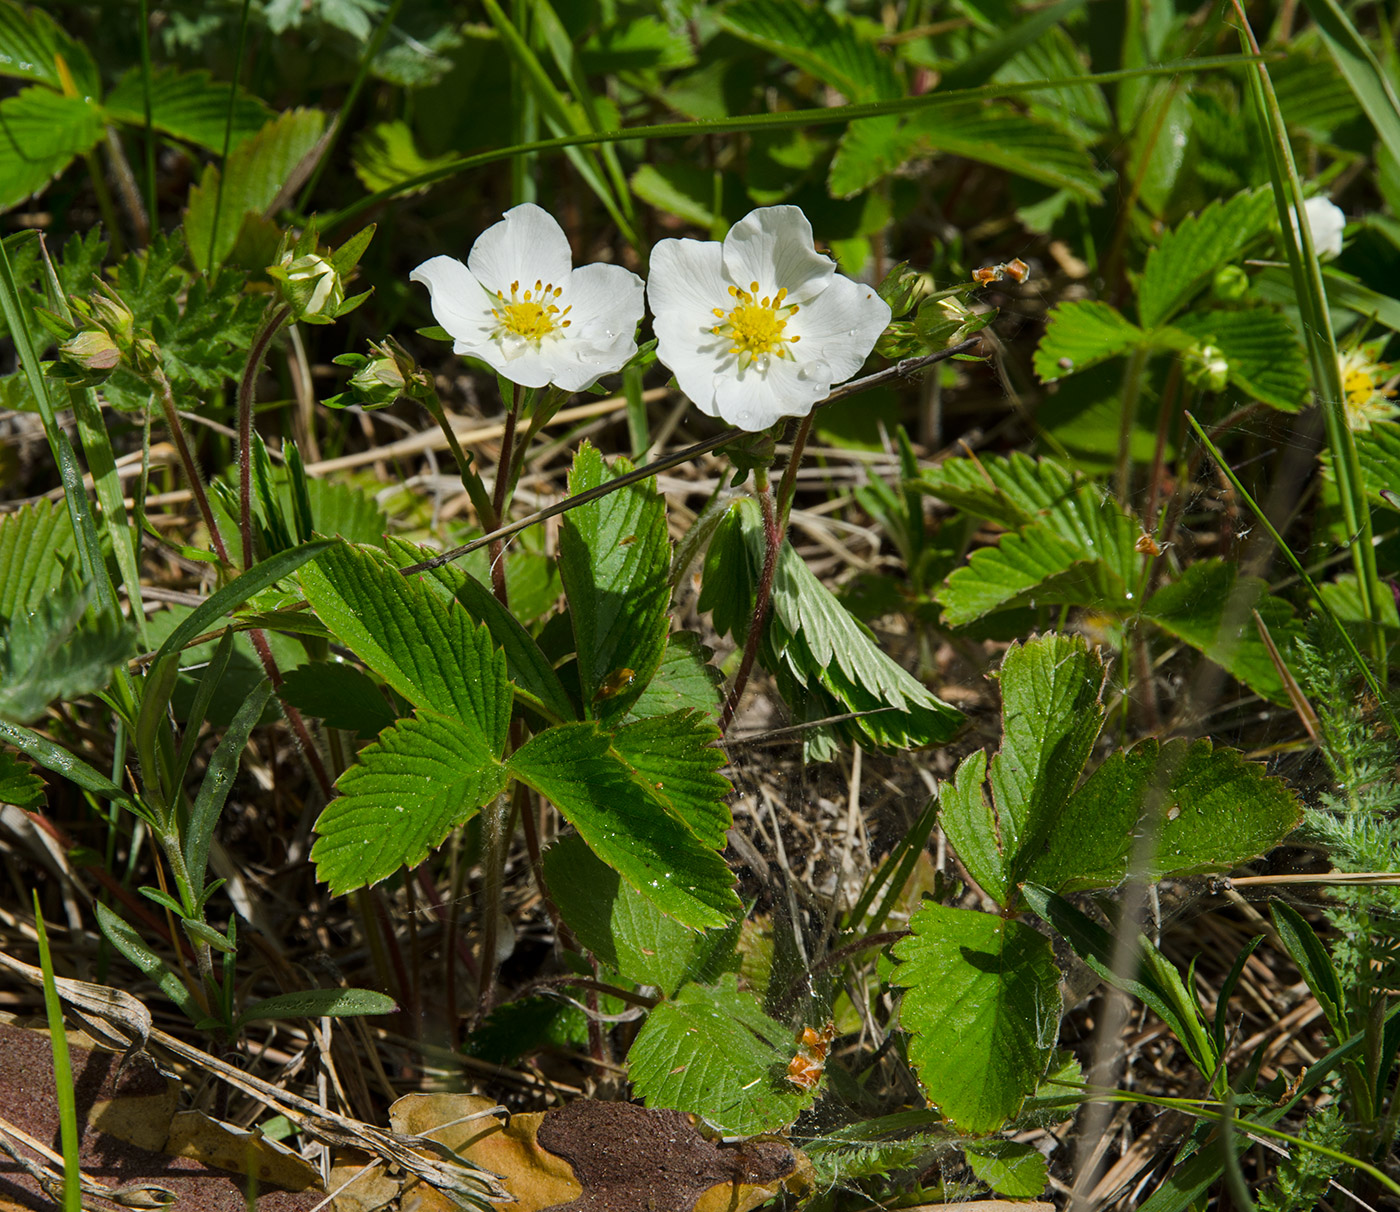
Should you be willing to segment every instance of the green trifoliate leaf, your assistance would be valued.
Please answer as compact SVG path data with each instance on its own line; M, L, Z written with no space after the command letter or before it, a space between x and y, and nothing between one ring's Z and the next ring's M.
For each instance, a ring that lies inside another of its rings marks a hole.
M740 910L730 871L719 854L705 845L686 823L670 814L655 792L611 746L609 737L590 722L555 726L533 737L508 758L509 772L548 798L575 828L596 855L662 911L683 924L699 929L725 925Z
M666 647L668 629L670 544L666 527L664 500L649 482L617 491L565 514L559 542L559 567L568 600L578 657L578 672L585 713L603 720L621 719L656 673ZM586 441L576 454L568 488L572 495L593 489L631 468L627 460L617 459L615 472L608 472L598 451Z
M974 1133L993 1132L1018 1112L1045 1072L1058 1034L1060 1011L1059 975L1049 940L1027 925L991 914L945 907L928 901L910 919L912 935L894 946L900 964L893 981L906 988L900 1011L902 1024L913 1033L908 1051L929 1100L960 1129Z
M738 990L735 976L727 974L716 987L686 984L674 1000L663 1002L652 1011L628 1054L628 1067L633 1086L649 1107L669 1108L698 1114L723 1132L747 1136L778 1130L792 1123L813 1101L814 1091L804 1091L786 1079L787 1065L794 1055L793 1032L767 1016L751 993Z
M425 157L418 151L411 127L400 119L378 124L358 134L353 141L352 162L355 173L367 191L374 192L396 186L451 161L453 156ZM421 185L400 195L405 197L425 191L429 186Z
M1400 424L1387 421L1372 422L1369 430L1354 435L1358 459L1364 476L1368 498L1375 504L1383 505L1390 510L1400 512ZM1383 491L1390 496L1382 496Z
M479 732L498 756L504 745L512 707L504 654L494 647L486 628L478 626L460 606L443 602L431 591L363 552L337 542L301 571L301 584L318 617L340 641L410 702L446 714Z
M716 980L724 970L737 966L733 929L696 933L665 915L590 851L580 836L571 836L560 839L544 853L543 863L550 894L570 928L599 961L632 982L656 987L670 997L687 981Z
M336 894L381 881L405 865L416 866L457 827L505 788L507 773L500 760L504 737L497 739L428 708L422 709L383 732L377 741L360 751L356 763L337 779L338 797L326 806L316 824L318 838L312 850L318 876Z
M1215 200L1198 213L1183 219L1147 257L1139 287L1139 313L1142 324L1152 329L1168 321L1212 280L1219 268L1235 260L1247 245L1270 228L1275 216L1274 200L1269 189L1242 192L1227 200Z
M1034 358L1035 372L1042 382L1051 382L1128 353L1142 345L1148 336L1110 305L1092 301L1073 301L1058 304L1049 311L1045 333L1037 347Z

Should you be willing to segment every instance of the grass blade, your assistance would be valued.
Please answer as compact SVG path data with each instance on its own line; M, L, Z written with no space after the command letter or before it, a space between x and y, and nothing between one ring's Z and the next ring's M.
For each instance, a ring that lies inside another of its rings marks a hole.
M371 194L323 219L323 231L327 232L373 206L469 170L527 154L644 139L691 138L699 134L741 133L780 128L845 124L854 120L952 105L970 100L1018 96L1145 77L1172 76L1260 62L1259 54L1214 56L1109 72L1020 83L1000 83L975 88L841 106L816 107L763 114L629 127L621 130L568 135L495 149L454 160Z
M1380 681L1386 681L1386 651L1379 620L1380 585L1372 536L1370 512L1351 428L1346 420L1340 367L1323 279L1308 223L1293 216L1303 216L1303 194L1284 119L1265 63L1257 60L1248 73L1256 118L1260 125L1285 247L1299 307L1313 380L1325 421L1330 458L1365 611L1372 633L1372 646L1380 671ZM1241 0L1234 0L1242 49L1257 55L1259 49L1248 24Z
M1305 6L1321 30L1328 49L1351 90L1375 128L1377 134L1394 158L1400 161L1400 101L1390 80L1382 69L1369 45L1356 29L1336 0L1305 0ZM1382 16L1382 29L1386 25Z
M212 273L218 263L215 258L216 246L225 182L228 175L227 166L231 142L233 124L246 41L250 4L250 0L242 0L238 43L234 63L234 78L231 83L220 162L220 168L206 264Z
M45 1009L51 1039L56 1097L59 1114L61 1145L64 1162L63 1203L64 1212L82 1212L81 1174L79 1152L80 1143L74 1084L61 1004L55 983L50 950L37 890L33 894L36 930L43 981Z

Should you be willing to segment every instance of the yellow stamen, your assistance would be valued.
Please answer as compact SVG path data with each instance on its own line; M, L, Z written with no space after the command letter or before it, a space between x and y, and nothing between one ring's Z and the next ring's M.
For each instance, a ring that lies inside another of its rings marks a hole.
M770 295L759 296L760 284L754 280L748 290L732 285L726 289L736 304L728 311L717 307L710 310L722 322L711 328L711 334L725 338L730 342L729 354L735 356L741 371L756 363L761 369L766 369L768 358L791 358L790 346L800 338L784 334L788 321L798 310L798 306L785 304L787 289L781 289Z
M547 337L557 334L557 330L568 327L572 321L565 319L572 305L560 309L551 301L562 296L562 288L537 280L533 290L527 290L519 297L519 281L512 282L509 299L499 290L495 293L500 306L491 309L498 325L493 335L498 338L508 335L518 336L537 344Z

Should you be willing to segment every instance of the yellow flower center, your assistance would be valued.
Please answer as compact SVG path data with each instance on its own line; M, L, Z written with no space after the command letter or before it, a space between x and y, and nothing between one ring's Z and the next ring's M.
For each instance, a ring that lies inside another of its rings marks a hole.
M1365 404L1375 392L1376 386L1368 368L1355 366L1346 370L1343 383L1344 391L1348 403L1357 406Z
M562 288L536 280L533 289L527 289L520 295L520 284L517 280L511 284L509 300L502 291L495 292L499 306L493 307L492 313L497 322L496 337L510 334L538 344L544 338L570 326L571 321L566 318L572 305L560 309L555 301L562 295Z
M737 355L741 367L746 367L755 360L770 357L792 357L791 345L799 341L800 336L784 336L789 318L800 310L798 305L784 303L788 292L782 288L773 296L758 297L759 283L755 280L747 290L731 285L727 290L734 304L729 311L715 307L712 312L719 322L711 330L713 334L726 338L732 343L730 353Z

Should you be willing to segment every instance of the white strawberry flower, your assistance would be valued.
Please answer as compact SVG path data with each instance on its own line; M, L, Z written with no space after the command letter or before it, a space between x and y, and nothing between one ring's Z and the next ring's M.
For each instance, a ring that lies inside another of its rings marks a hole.
M622 266L599 263L573 268L570 245L559 223L540 207L528 203L514 208L476 239L466 262L440 254L414 268L409 279L428 286L433 317L454 338L454 352L482 360L510 381L530 389L552 385L572 392L590 388L601 376L621 369L636 352L635 329L643 314L643 280Z
M750 432L766 429L783 417L804 416L837 385L857 373L891 319L891 310L873 289L836 273L834 264L815 250L811 225L799 207L786 205L756 209L733 226L722 243L668 238L653 249L647 295L654 317L658 359L672 370L682 391L704 412Z

